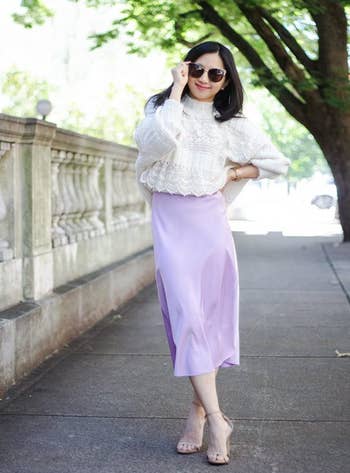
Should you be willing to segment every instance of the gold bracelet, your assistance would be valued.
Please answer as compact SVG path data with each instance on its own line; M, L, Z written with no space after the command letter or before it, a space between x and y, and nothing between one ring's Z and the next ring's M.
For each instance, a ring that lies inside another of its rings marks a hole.
M237 168L233 168L235 167L231 168L235 171L235 175L232 179L234 182L235 180L235 182L240 180L242 178L238 175Z

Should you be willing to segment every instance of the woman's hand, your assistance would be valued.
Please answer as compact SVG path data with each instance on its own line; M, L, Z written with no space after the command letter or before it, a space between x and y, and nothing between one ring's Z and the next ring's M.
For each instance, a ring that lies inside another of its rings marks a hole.
M227 179L225 185L220 189L218 190L222 191L228 182L232 180L233 176L234 178L236 174L234 170L235 169L237 169L243 167L239 165L237 166L233 166L230 168L229 169L227 175Z
M175 67L171 69L171 71L174 81L174 87L180 87L184 88L186 85L188 81L188 64L192 61L184 61L186 62L181 62Z
M259 176L259 171L257 167L255 165L251 164L243 164L245 165L233 166L232 166L229 170L227 174L228 176L227 180L225 184L220 190L221 191L232 178L235 177L236 173L235 174L234 168L238 169L239 168L240 169L239 174L240 179L254 179Z

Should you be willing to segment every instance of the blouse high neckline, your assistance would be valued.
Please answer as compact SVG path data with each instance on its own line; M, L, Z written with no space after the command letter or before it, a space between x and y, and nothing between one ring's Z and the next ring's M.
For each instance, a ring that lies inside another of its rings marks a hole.
M208 102L201 101L193 98L190 95L186 94L183 99L184 111L191 115L202 116L212 116L215 112L214 101Z

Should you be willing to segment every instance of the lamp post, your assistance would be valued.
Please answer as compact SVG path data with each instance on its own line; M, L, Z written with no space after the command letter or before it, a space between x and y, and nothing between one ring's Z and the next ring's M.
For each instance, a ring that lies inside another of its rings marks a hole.
M37 101L36 110L41 116L42 114L42 119L45 120L47 115L51 112L52 108L52 105L50 101L45 99Z

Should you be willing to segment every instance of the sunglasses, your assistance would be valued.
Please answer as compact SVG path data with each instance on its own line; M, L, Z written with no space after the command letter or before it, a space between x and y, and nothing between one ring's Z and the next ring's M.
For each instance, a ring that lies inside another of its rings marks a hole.
M188 70L189 75L194 78L198 78L202 76L205 70L206 71L207 70L208 74L208 77L210 81L214 82L218 82L222 80L225 76L226 74L226 70L217 68L213 68L208 70L206 69L201 65L201 64L192 62L188 64L189 69Z

